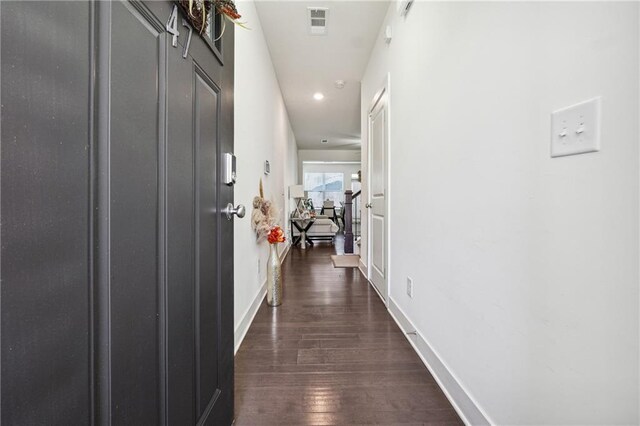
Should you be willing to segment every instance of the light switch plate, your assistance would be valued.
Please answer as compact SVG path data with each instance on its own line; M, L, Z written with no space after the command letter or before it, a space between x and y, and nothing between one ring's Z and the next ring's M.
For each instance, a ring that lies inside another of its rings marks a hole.
M590 100L558 110L552 113L551 118L551 157L558 157L600 151L600 143L601 98L597 97Z

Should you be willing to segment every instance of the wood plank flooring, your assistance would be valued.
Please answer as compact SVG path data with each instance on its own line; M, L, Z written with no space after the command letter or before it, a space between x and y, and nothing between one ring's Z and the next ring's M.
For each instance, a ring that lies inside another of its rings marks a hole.
M345 425L368 424L403 425L461 425L461 421L433 378L413 350L377 295L357 269L335 269L329 256L342 248L326 244L317 244L308 250L293 249L283 264L284 286L284 301L282 306L273 309L263 303L236 357L236 384L235 405L236 425Z

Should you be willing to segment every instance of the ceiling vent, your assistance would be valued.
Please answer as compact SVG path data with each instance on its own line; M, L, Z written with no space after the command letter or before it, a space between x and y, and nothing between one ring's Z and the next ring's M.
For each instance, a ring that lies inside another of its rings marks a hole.
M321 144L328 144L328 140L326 139L322 139L321 142Z
M309 31L311 35L326 35L327 33L328 18L329 12L328 8L318 7L308 7L308 13Z

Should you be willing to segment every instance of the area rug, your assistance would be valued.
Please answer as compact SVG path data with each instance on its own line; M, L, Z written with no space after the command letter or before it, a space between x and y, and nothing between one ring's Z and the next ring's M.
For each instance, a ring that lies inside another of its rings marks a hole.
M335 268L358 268L359 264L360 256L358 255L332 255L331 258L333 264Z

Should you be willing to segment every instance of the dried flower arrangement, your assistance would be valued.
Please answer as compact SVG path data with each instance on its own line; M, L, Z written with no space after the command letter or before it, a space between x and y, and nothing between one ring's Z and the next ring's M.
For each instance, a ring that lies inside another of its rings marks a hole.
M244 23L238 20L241 16L238 11L233 0L178 0L178 3L188 17L195 28L198 28L199 33L203 34L207 27L208 22L207 18L212 8L218 13L222 15L225 19L230 21L235 24L246 28Z
M260 195L253 198L253 210L251 218L252 227L256 233L259 241L268 238L271 232L277 225L279 213L277 208L274 203L264 198L262 180L260 180Z

